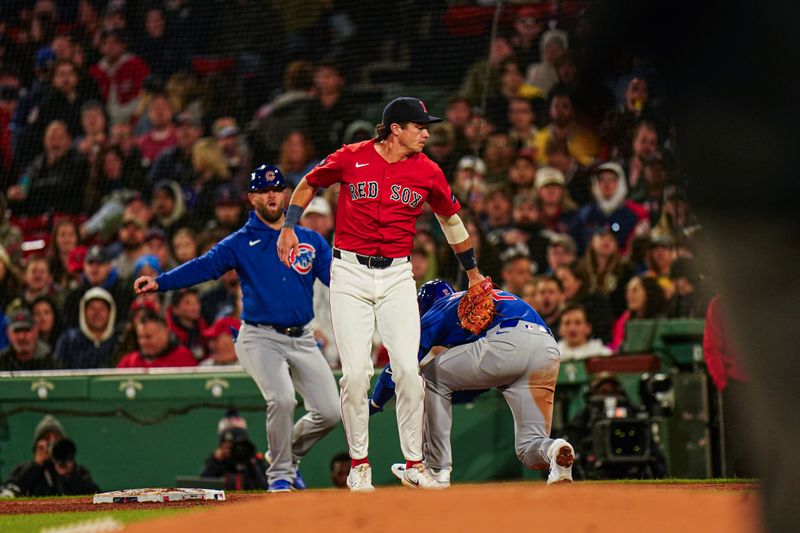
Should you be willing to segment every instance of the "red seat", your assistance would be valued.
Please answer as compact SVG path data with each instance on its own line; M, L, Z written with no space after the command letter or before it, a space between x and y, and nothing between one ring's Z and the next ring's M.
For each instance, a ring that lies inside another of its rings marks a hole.
M196 56L191 59L192 70L201 76L228 71L234 67L236 59L232 57Z

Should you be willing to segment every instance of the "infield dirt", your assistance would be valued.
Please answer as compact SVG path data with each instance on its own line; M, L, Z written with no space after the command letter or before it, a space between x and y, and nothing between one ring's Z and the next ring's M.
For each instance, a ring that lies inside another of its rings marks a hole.
M279 531L336 533L340 532L379 531L383 533L418 531L476 532L569 531L598 533L607 532L705 532L751 533L758 531L758 493L751 485L627 485L579 484L551 487L527 483L459 485L444 491L415 491L403 488L378 488L373 494L356 494L335 490L317 490L300 493L263 495L246 495L221 503L209 503L194 512L133 524L125 528L126 532L142 533Z

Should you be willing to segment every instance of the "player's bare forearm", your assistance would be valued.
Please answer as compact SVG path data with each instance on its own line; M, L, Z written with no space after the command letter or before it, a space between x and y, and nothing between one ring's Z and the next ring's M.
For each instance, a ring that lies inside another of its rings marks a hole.
M297 205L305 209L316 194L317 188L311 185L303 177L294 190L290 199L289 205Z

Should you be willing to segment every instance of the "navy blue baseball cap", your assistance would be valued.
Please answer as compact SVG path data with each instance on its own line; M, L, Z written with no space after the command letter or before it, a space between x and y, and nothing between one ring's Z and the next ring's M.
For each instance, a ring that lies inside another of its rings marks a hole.
M251 174L248 188L249 192L257 192L269 188L276 188L285 189L286 183L282 174L278 167L266 164L262 164L254 170Z
M414 97L398 97L387 104L383 111L382 118L382 124L387 127L394 123L402 124L409 122L424 124L441 122L445 119L429 115L427 108L423 101Z
M453 287L446 281L439 279L434 279L423 284L419 289L417 294L420 316L423 316L433 305L437 301L442 298L452 295L455 291Z

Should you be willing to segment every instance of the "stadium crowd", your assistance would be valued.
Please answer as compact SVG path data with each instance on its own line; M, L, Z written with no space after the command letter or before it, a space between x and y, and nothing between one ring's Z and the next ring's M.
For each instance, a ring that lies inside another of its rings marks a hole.
M434 23L414 26L406 47L385 37L388 18L344 1L292 2L221 1L11 0L0 5L0 307L0 371L236 364L232 335L240 310L240 286L233 270L217 281L166 295L133 296L132 280L142 275L155 275L198 256L243 224L247 215L246 182L255 164L276 163L292 185L339 145L372 137L370 105L399 95L384 93L379 80L365 83L367 67L389 58L399 73L433 64L430 57L416 59L419 43L434 44L454 67L419 77L450 96L428 104L434 114L444 113L447 121L431 126L425 153L442 167L463 207L462 216L474 242L481 271L507 290L526 299L543 317L560 340L563 359L608 355L621 350L627 321L643 318L704 317L711 290L695 263L697 222L692 214L672 147L669 108L660 96L658 70L633 51L611 72L598 73L588 67L589 2L550 2L506 8L491 44L487 40L491 9L438 2L416 2L415 15ZM418 285L439 276L464 289L466 281L430 212L419 223L411 262ZM332 187L313 200L301 222L333 241L338 191ZM317 339L332 366L338 365L325 305L315 306ZM480 42L484 48L453 45L457 42ZM322 286L315 299L328 302Z

